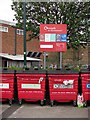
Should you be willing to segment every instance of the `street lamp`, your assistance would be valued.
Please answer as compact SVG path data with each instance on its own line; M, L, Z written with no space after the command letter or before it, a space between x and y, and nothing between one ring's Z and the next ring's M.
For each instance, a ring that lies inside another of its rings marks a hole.
M23 34L24 32L24 69L27 67L26 62L26 2L24 0L23 5L23 15L24 27Z
M23 20L24 24L23 28L24 40L24 69L27 67L26 62L26 0L24 0L23 5ZM16 27L15 29L15 37L14 50L14 51L16 55ZM14 8L13 7L15 6L12 5L12 11Z

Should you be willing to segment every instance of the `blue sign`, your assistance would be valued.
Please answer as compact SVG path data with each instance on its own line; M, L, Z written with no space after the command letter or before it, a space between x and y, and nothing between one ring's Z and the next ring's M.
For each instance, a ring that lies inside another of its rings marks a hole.
M86 87L89 88L90 88L90 84L87 84Z
M59 42L61 41L61 34L57 34L56 37L56 41Z
M67 35L65 34L61 34L61 40L62 42L66 42L67 40Z

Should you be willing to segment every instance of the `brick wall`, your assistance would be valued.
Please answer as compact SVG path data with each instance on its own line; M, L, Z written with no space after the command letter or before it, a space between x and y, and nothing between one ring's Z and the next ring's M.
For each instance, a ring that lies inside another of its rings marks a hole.
M15 34L15 28L9 25L3 24L1 25L7 27L8 27L8 32L2 32L2 52L5 53L14 54L15 53L14 48ZM23 43L24 39L23 41L23 35L20 35L16 34L16 54L23 54L24 48L24 43L23 45L24 41ZM27 42L26 47L27 45L26 49L27 47L27 51L39 51L39 41L36 39L28 41ZM28 39L28 36L30 32L27 33L27 38L25 39Z
M89 53L90 47L90 46L85 49L81 48L79 50L79 54L76 52L78 51L68 50L66 51L68 52L63 53L63 63L64 65L69 63L74 64L76 64L76 60L75 60L77 56L78 54L79 56L79 58L81 58L78 62L82 64L87 64L88 62L90 63L89 57L90 55L88 55L90 52ZM8 27L8 32L2 32L2 52L5 53L14 54L15 50L14 52L14 48L15 32L15 28L9 25L3 24L0 25ZM16 35L16 44L17 42L16 49L16 54L23 54L24 47L23 42L23 35ZM39 40L37 39L32 39L34 40L27 41L27 47L26 46L27 50L25 51L39 51ZM57 53L51 52L53 53L49 53L48 55L47 62L48 66L50 63L54 63L55 64L59 63L59 54ZM27 40L29 39L29 36L28 36L30 33L31 32L27 32Z
M39 50L39 41L40 40L36 39L29 40L29 36L30 32L27 32L27 51L32 51L36 52L34 51L38 52Z
M8 32L2 32L2 52L9 53L10 54L14 54L14 48L13 50L14 44L14 40L13 35L14 37L14 32L13 27L3 24L2 26L8 27Z

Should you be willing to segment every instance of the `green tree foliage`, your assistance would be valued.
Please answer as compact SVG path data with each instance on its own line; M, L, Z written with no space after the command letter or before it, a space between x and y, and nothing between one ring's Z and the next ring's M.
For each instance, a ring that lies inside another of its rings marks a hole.
M52 23L57 24L64 23L62 24L67 24L67 34L68 44L68 48L73 48L78 49L78 48L81 44L84 48L86 44L84 44L85 41L86 43L89 39L90 31L90 2L69 2L71 3L67 2L27 2L26 5L26 23L27 31L32 31L32 33L30 35L30 41L33 38L39 37L39 27L41 23L45 23L50 24ZM17 27L23 28L23 3L21 2L13 2L12 9L16 12L15 17L17 21ZM81 42L83 42L84 43L82 45Z

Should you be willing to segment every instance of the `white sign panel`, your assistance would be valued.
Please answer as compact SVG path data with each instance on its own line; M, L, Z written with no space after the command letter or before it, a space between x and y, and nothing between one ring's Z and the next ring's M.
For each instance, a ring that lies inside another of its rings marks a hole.
M73 88L73 84L71 85L58 84L54 84L53 87L54 88Z
M39 84L23 84L22 83L21 88L25 88L34 89L41 89L41 85Z
M0 83L0 88L8 88L9 90L9 84L7 83Z
M46 45L40 45L40 48L53 48L53 45L48 45L50 44Z

